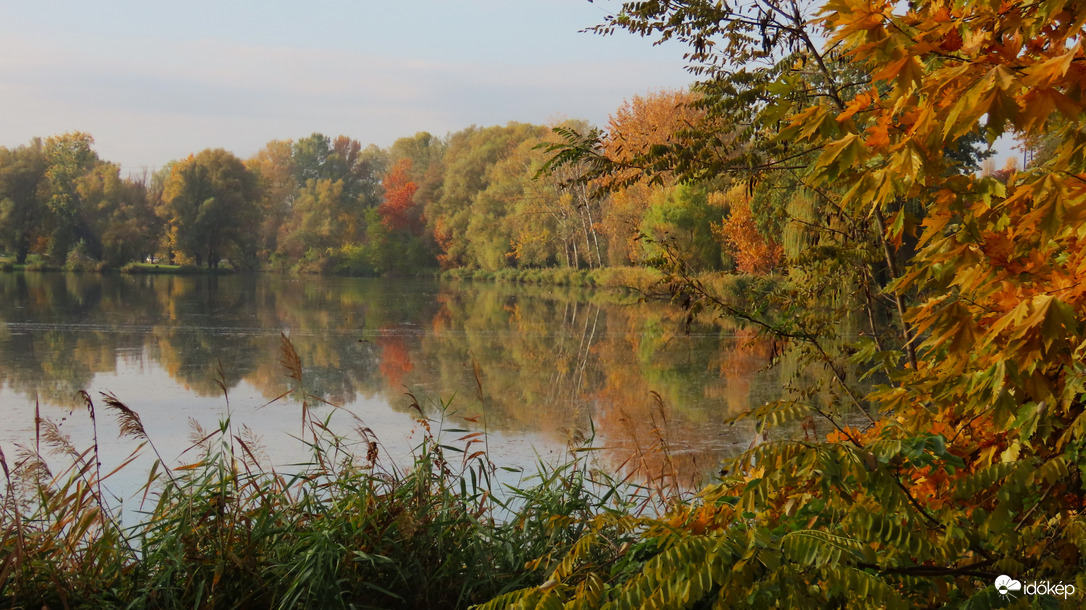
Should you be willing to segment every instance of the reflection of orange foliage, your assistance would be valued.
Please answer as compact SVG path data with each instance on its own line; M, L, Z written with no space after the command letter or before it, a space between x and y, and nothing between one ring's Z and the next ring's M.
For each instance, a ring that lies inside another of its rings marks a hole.
M717 428L704 426L705 421L693 421L683 413L677 413L671 399L660 397L646 378L640 363L629 361L629 354L638 352L639 333L607 336L594 350L601 362L607 362L604 385L594 395L596 410L594 417L597 432L605 449L603 456L610 466L639 481L666 488L673 486L691 486L714 464L721 460L721 451L716 445ZM637 321L630 320L632 330ZM661 392L668 389L660 385Z
M605 450L603 456L613 470L649 486L664 495L671 490L697 488L706 472L721 460L724 451L717 444L720 438L712 438L719 430L714 426L706 427L703 422L689 420L670 406L659 401L653 392L640 393L626 386L609 384L607 388L600 392L598 407L594 423Z
M773 346L771 341L757 335L756 331L749 329L736 330L734 343L731 349L724 350L719 369L727 381L726 395L730 412L737 413L745 411L751 407L750 400L751 382L757 372L769 364L772 356Z
M383 334L377 338L376 342L381 348L381 352L379 369L382 375L386 380L389 387L397 388L403 385L403 380L406 374L412 370L413 366L408 349L402 336Z
M751 199L746 195L744 186L738 186L729 191L724 197L724 202L730 205L731 211L729 217L718 226L714 226L714 230L720 237L724 245L735 258L738 270L744 273L763 274L772 271L779 263L783 255L783 250L780 244L772 239L762 235L756 224L749 204Z

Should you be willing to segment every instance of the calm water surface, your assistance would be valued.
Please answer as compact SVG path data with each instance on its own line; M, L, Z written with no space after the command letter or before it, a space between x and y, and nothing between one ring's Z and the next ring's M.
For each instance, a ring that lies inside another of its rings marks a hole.
M274 276L134 276L49 273L0 273L0 446L9 456L34 443L34 410L60 423L78 447L88 445L91 427L77 392L112 392L141 415L148 432L165 456L184 462L193 420L210 429L229 413L234 424L251 428L271 461L286 464L306 454L293 436L299 433L301 406L297 398L276 399L292 387L280 360L280 333L290 337L302 361L304 392L352 412L377 434L391 458L402 462L421 438L410 394L417 397L429 417L438 418L445 402L445 427L487 431L493 462L525 466L562 457L568 444L594 433L603 465L616 468L660 459L647 449L664 437L684 477L713 472L720 459L750 445L751 427L726 425L728 417L780 396L782 371L764 368L772 347L732 328L705 326L683 331L680 312L662 303L638 303L615 294L499 284ZM99 414L105 457L120 460L136 446L130 439L117 440L114 420ZM355 424L342 414L332 418L348 435ZM447 433L444 438L453 443L466 433Z

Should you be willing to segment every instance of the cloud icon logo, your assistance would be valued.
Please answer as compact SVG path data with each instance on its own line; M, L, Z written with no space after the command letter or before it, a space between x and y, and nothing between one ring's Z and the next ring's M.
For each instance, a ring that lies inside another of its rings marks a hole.
M1021 591L1022 587L1021 582L1006 575L999 575L995 581L995 587L1000 595L1006 596L1012 592Z

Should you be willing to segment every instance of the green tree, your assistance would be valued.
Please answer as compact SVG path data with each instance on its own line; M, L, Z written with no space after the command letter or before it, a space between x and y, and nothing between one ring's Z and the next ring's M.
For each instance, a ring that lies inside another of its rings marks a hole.
M42 236L42 225L47 210L39 196L48 166L41 140L36 139L28 144L12 149L0 147L0 248L15 256L17 264L24 264L36 239Z
M172 249L185 260L190 260L199 267L206 264L209 269L215 269L224 257L230 257L235 264L252 264L257 244L254 239L259 221L257 203L258 198L257 181L238 158L223 149L208 149L173 165L164 186L163 205L159 209L160 216L165 220Z
M328 267L337 250L362 247L366 239L368 211L381 203L381 183L387 163L387 155L373 145L363 149L358 141L341 135L333 140L321 134L315 133L292 144L290 165L296 190L289 198L278 234L276 247L278 255L288 261L297 262L305 258L305 266L321 270Z
M603 264L605 239L598 232L602 198L594 196L594 190L576 179L580 171L579 167L566 167L547 173L540 172L548 157L541 147L554 141L554 133L549 133L522 142L513 154L495 168L495 173L505 182L516 186L515 194L508 198L513 201L510 220L515 261L518 266L534 266L597 267ZM566 121L556 129L589 128L584 121Z
M384 174L386 163L385 154L373 145L364 149L358 141L342 135L332 139L318 132L308 137L297 140L292 146L295 179L298 185L305 185L310 180L343 180L345 197L362 208L377 206L379 202L381 180Z
M722 264L721 245L714 233L713 226L720 224L726 210L723 206L711 204L707 187L687 183L668 188L657 189L641 221L640 231L646 238L645 252L649 256L661 256L663 248L674 252L689 269L697 271L718 270Z
M92 148L94 138L80 131L47 138L43 146L43 152L48 164L42 194L49 212L45 223L49 236L47 253L54 262L63 261L71 249L82 239L87 243L96 240L84 215L84 208L78 192L78 181L99 163L99 158Z
M541 137L546 129L534 125L511 123L506 125L483 128L473 127L451 135L445 157L445 172L441 199L427 211L427 218L436 239L443 251L439 258L444 266L467 266L494 269L509 266L513 253L512 232L506 217L523 190L510 180L495 180L497 171L506 177L528 171L521 163L516 172L496 169L502 161L511 157L523 142Z
M298 260L311 251L321 253L332 248L356 241L353 226L363 224L354 215L359 213L347 198L343 180L319 179L310 179L298 192L293 204L290 215L283 227L283 235L280 239L280 250L293 260Z

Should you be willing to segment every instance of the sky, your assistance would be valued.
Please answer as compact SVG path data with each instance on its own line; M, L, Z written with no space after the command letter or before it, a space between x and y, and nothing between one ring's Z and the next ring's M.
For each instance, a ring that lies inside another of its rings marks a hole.
M140 172L207 148L225 148L246 159L272 139L296 139L317 132L347 136L383 147L422 130L441 136L474 125L496 125L514 121L544 124L569 118L585 119L601 127L625 99L659 89L683 87L692 82L679 46L654 46L650 40L624 33L606 37L580 31L602 22L617 2L581 0L189 0L183 3L152 0L36 0L0 3L0 146L15 147L34 138L77 130L92 134L99 157L120 163L125 173Z

